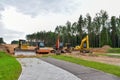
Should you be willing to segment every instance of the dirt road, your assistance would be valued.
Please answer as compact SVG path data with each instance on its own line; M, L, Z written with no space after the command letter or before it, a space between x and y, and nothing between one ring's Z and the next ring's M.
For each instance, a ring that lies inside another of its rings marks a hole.
M84 59L85 60L93 61L105 63L109 64L116 65L120 66L120 58L115 58L104 56L93 56L83 55L72 53L74 54L67 54L65 55L72 56Z
M110 64L116 65L120 66L120 59L118 58L114 58L103 56L96 57L88 56L82 56L80 57L86 60L89 60L99 62Z

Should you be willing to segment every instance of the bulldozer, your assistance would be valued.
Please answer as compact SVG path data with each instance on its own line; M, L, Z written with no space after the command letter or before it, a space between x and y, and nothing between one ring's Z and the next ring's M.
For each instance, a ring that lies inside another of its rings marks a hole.
M20 39L18 45L18 47L14 48L14 54L17 55L35 55L35 51L33 47L32 49L30 45L29 47L29 44L26 40Z
M89 53L90 52L89 45L89 39L88 34L87 36L83 38L80 45L79 46L75 46L74 50L77 50L78 52L78 50L83 53Z

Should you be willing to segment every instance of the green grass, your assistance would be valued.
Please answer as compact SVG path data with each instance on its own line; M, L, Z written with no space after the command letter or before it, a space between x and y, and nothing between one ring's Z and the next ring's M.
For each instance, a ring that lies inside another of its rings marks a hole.
M96 56L105 56L115 58L120 58L120 54L116 53L118 54L114 53L107 53L103 54L104 53L95 55Z
M57 56L59 55L54 55L50 57L52 57L58 59L67 61L81 65L89 67L94 68L98 70L100 70L108 73L113 74L120 77L120 66L117 66L103 63L91 61L84 60L82 59L69 56L61 55Z
M117 58L120 58L120 48L112 48L108 49L107 53L108 52L105 56Z
M110 53L120 54L120 48L110 48L110 50L109 48L107 52Z
M0 80L18 80L20 74L22 69L21 70L21 65L19 63L16 59L16 58L13 57L9 55L4 52L0 52Z
M120 53L96 53L98 54L94 53L96 54L91 54L88 56L105 56L118 58L120 57Z
M103 56L106 56L114 58L120 58L120 54L110 53L108 53Z

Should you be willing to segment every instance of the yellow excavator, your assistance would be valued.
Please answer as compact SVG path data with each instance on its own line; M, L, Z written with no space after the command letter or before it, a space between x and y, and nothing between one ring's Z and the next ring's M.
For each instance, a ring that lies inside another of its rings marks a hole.
M80 50L80 52L85 53L89 53L90 52L89 47L89 40L88 35L82 39L80 46L75 46L74 50Z

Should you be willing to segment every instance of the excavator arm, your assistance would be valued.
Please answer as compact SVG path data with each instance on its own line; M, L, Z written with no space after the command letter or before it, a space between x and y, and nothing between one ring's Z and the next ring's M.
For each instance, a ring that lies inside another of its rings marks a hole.
M80 46L77 46L73 49L77 50L88 49L89 49L89 41L88 34L86 37L82 39ZM86 48L84 48L84 44L86 43Z
M80 46L80 49L83 49L84 48L84 44L86 41L86 48L88 49L89 48L89 44L88 35L86 37L82 39Z

